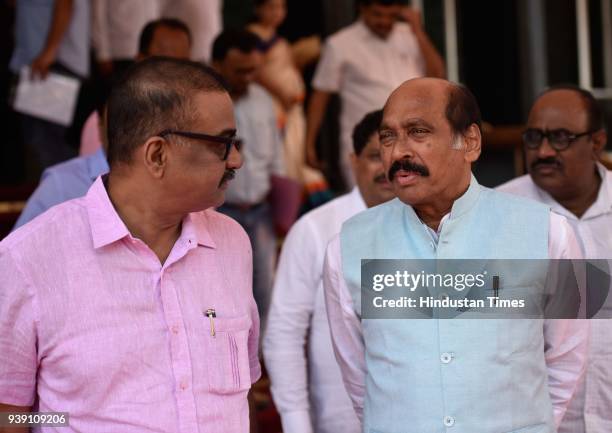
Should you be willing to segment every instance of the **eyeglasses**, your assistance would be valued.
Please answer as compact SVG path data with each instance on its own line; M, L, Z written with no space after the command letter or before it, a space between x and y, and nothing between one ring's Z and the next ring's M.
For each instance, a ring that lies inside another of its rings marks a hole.
M236 137L222 136L218 136L199 133L185 131L173 130L168 129L161 132L157 135L164 138L168 135L176 135L188 138L199 140L225 144L225 150L222 159L225 162L229 156L232 146L235 146L238 151L240 151L242 147L242 140Z
M538 149L546 137L550 145L554 150L559 151L567 149L571 143L581 137L593 134L596 131L589 131L577 134L576 134L564 129L557 129L548 131L544 131L540 129L531 128L524 131L522 135L523 141L525 145L528 149Z

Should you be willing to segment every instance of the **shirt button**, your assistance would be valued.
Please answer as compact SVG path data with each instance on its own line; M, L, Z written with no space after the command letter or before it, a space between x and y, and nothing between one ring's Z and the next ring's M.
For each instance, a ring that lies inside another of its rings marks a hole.
M440 358L442 363L447 364L451 362L453 358L453 355L454 354L445 352L446 353L441 354Z
M184 391L188 388L188 383L186 381L182 381L180 385L180 389Z
M455 418L451 416L445 416L443 422L446 427L452 427L455 423Z
M178 334L179 330L179 329L177 325L173 325L171 329L172 333L174 334Z

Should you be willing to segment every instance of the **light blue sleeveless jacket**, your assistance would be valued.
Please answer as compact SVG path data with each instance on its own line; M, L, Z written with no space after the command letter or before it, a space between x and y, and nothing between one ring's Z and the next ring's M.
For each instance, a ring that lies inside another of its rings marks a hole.
M543 319L491 319L487 320L441 319L362 319L367 371L363 432L368 433L554 433L553 409L549 396L547 370L544 357ZM344 224L340 235L343 271L358 315L361 310L361 259L548 259L549 211L544 205L482 187L472 178L469 190L454 203L450 218L444 223L437 246L413 209L397 199L359 214Z

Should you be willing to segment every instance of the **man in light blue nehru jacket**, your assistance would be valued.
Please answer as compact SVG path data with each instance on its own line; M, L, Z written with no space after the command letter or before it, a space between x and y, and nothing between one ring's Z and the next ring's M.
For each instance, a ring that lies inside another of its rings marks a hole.
M588 326L585 322L570 320L531 319L448 320L380 320L361 317L361 259L565 259L581 257L580 248L573 231L564 217L551 213L548 207L526 199L508 195L480 186L470 172L481 151L480 112L474 97L465 87L441 79L421 78L404 82L388 99L379 133L383 164L398 198L359 214L345 223L340 234L328 246L324 275L325 297L333 344L346 388L366 433L555 433L585 367Z

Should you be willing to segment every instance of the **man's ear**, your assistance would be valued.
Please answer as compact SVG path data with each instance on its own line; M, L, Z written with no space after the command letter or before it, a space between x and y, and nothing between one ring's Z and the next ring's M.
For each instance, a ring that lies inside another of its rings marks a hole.
M482 139L480 128L475 124L471 124L468 128L463 134L463 138L465 153L465 158L467 162L472 163L476 161L479 157L481 153Z
M593 156L595 160L599 160L601 155L607 143L607 134L604 128L597 131L592 134L593 150Z
M144 163L147 170L153 177L160 179L163 177L167 165L168 153L168 143L164 138L156 136L148 139L143 146L143 153Z

